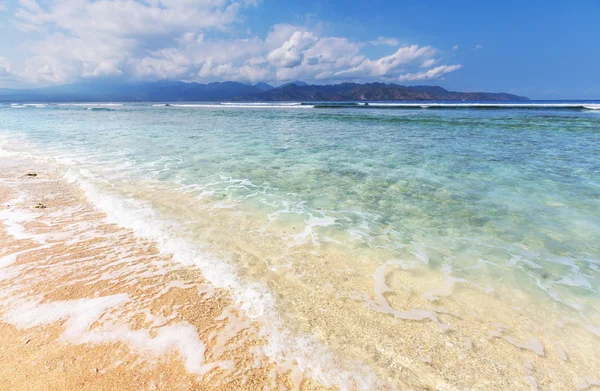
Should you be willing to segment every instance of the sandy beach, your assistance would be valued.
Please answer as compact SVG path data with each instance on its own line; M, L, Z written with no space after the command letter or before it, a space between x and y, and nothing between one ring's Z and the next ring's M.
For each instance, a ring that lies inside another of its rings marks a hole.
M562 307L551 307L507 281L466 280L453 275L448 268L430 269L426 253L416 253L413 263L384 258L376 247L356 248L353 252L304 242L290 246L283 227L266 224L263 218L249 218L236 207L223 208L223 202L190 197L165 187L157 191L125 181L119 182L135 200L156 197L166 212L173 209L181 218L178 226L198 224L197 236L181 241L164 230L154 237L169 239L159 243L136 233L152 233L154 218L132 222L118 213L136 212L134 203L130 210L114 209L108 215L102 212L103 201L113 207L113 199L96 196L65 175L72 167L25 151L4 153L0 165L0 387L4 390L333 390L463 390L530 390L597 389L600 385L595 312L583 323ZM236 262L241 280L264 282L265 290L227 290L218 269L197 258L185 264L182 249L194 239L210 253ZM272 312L261 314L246 303L252 301L262 303L277 297ZM290 238L312 238L301 229L295 221ZM442 247L439 257L451 259L452 252ZM221 280L221 289L206 276ZM574 304L585 306L590 300L581 299ZM274 292L272 297L261 296L261 292ZM279 315L284 320L272 327Z
M0 388L4 390L53 390L76 389L105 390L310 390L338 389L332 384L321 384L297 362L272 362L266 353L267 344L259 319L250 320L228 292L209 283L197 265L185 265L158 249L157 245L112 222L90 202L76 184L67 182L55 167L40 160L11 156L3 157L0 184L0 252ZM586 328L576 327L565 319L547 318L552 327L536 326L510 302L526 302L527 297L515 297L514 290L491 295L455 285L459 280L439 280L432 287L420 286L411 276L387 270L395 265L387 262L375 271L374 280L374 296L337 296L357 303L352 306L357 322L336 323L335 318L351 317L322 302L320 315L313 326L318 330L337 329L365 343L383 343L400 353L383 368L401 389L567 389L593 389L600 386L596 377L598 362L592 336ZM358 316L364 309L382 314L377 325L364 326ZM415 303L440 303L430 312L398 311ZM346 389L365 389L366 380L357 372L345 384ZM336 347L348 357L355 355L350 342ZM407 286L406 295L389 294L389 286ZM316 300L306 291L304 305L307 312ZM337 258L329 254L326 264L333 265ZM331 357L314 357L316 361L335 360ZM375 333L376 327L387 330L386 334ZM239 240L252 241L240 234ZM374 332L364 335L365 328ZM252 253L262 256L257 248ZM360 283L347 281L355 287Z
M311 390L326 389L316 385L293 363L274 364L267 359L262 350L264 343L257 331L257 325L249 321L233 303L228 293L215 288L204 279L198 268L180 264L160 253L152 242L137 238L129 231L107 222L105 216L90 205L78 189L56 177L56 173L24 160L3 159L0 183L0 247L0 390L56 390L77 389L100 390L255 390L274 389Z

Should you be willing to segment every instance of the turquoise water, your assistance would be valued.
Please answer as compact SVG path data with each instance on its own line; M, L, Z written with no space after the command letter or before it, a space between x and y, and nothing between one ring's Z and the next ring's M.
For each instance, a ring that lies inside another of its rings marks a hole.
M242 108L235 105L155 106L148 104L125 104L117 106L47 105L36 107L0 106L1 148L31 152L35 148L35 155L56 159L124 197L145 198L157 212L190 224L202 220L202 210L215 219L243 219L265 239L277 236L289 249L269 256L269 266L293 262L295 252L334 251L357 255L346 257L345 266L375 271L384 261L395 260L407 270L417 264L432 273L443 271L487 290L502 282L569 316L579 316L590 332L600 336L597 307L600 290L600 110L535 107L487 110L464 109L420 109L408 110L337 108L268 105ZM303 277L309 269L304 262L283 277L310 286L320 280ZM246 261L238 265L230 261L258 282L271 279ZM194 240L203 241L211 235L205 226ZM174 200L190 199L181 210L168 202ZM190 208L199 200L197 216ZM285 262L270 259L285 256Z

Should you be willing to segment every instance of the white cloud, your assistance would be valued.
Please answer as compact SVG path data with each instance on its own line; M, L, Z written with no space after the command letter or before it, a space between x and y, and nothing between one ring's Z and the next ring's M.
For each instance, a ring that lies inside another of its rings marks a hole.
M79 37L92 37L97 35L119 37L171 37L182 32L210 28L222 28L236 20L241 4L235 1L217 0L192 1L156 0L145 3L129 0L100 0L96 1L80 0L63 0L51 3L49 9L44 9L34 0L19 0L20 7L15 14L23 27L31 29L42 29L50 25L66 30Z
M0 1L0 12L7 11L8 9L5 1L1 0Z
M416 73L409 73L401 75L398 79L400 81L410 81L439 78L445 74L455 71L463 67L458 64L456 65L444 65L433 68L427 71Z
M369 44L374 45L382 45L393 46L397 46L399 45L399 41L397 39L388 37L383 37L379 36L376 40L369 41Z
M457 51L459 49L459 45L454 45L452 48L453 51Z
M317 42L317 38L310 32L306 32L296 31L282 46L275 49L268 54L267 59L273 64L285 68L292 68L301 64L304 57L304 52L311 47Z
M432 66L438 62L440 60L433 58L431 58L426 60L419 66L422 68L428 68Z
M481 49L484 47L480 44L478 44L472 49L476 51Z
M358 65L346 70L342 70L337 73L338 76L355 77L362 75L372 76L382 78L389 78L404 70L404 68L412 63L420 63L425 60L432 58L438 51L430 46L420 47L417 45L412 45L399 48L396 52L391 55L382 57L374 60L366 59Z
M432 47L415 45L400 47L392 54L377 58L369 58L361 51L368 45L398 46L398 41L393 38L380 37L370 42L353 42L344 37L322 36L319 32L306 27L287 24L275 24L265 37L237 35L235 28L245 7L257 5L252 0L148 0L143 2L131 0L64 0L52 2L38 2L34 0L20 0L15 15L15 23L23 32L38 31L43 39L23 44L31 53L20 69L19 77L31 83L64 83L83 78L109 76L143 79L174 79L204 82L218 80L283 82L291 80L322 81L350 80L354 81L397 80L404 75L417 75L426 72L433 78L456 69L448 66L446 72L434 71L440 67L426 70L439 62L438 50ZM424 68L422 73L410 73Z

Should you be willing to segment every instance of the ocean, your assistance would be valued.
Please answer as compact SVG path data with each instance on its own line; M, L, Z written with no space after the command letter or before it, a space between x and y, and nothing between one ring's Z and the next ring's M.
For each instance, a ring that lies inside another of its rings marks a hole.
M551 377L567 376L589 385L600 364L600 102L445 103L440 102L317 104L285 103L80 103L0 104L0 156L18 155L55 165L65 178L81 187L89 199L114 222L158 243L160 249L183 263L196 265L212 284L228 290L251 319L259 320L268 343L267 355L275 360L294 360L321 382L344 389L387 389L426 376L442 388L506 381L512 371L530 377L528 361L535 360L536 371Z

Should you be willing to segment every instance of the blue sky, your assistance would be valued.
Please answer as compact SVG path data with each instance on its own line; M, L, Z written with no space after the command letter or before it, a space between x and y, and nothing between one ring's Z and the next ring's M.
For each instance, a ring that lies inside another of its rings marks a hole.
M31 87L105 78L133 80L173 79L204 82L230 80L255 83L261 81L278 84L297 79L320 84L348 81L366 82L379 81L403 84L433 84L460 91L504 91L541 99L600 99L600 1L579 1L569 4L565 1L366 1L184 0L0 0L0 87Z

